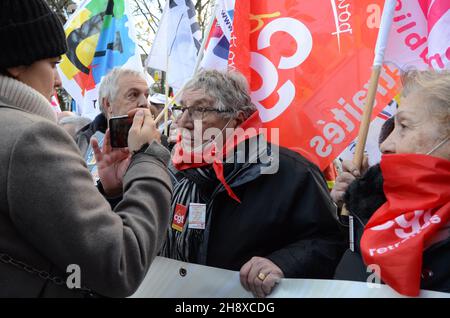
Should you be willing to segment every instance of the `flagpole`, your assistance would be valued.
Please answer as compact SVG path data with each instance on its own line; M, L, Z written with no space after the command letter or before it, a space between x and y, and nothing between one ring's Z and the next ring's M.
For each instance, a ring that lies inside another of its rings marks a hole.
M388 40L389 34L391 27L396 4L396 0L386 0L383 11L378 35L375 50L375 56L371 75L369 85L367 97L365 103L364 110L357 139L357 143L353 159L353 163L360 171L364 157L364 151L367 139L373 108L378 87L379 78L383 65L384 55ZM348 212L344 206L341 213L343 215L348 215Z
M215 9L217 5L216 1L215 0L211 10L212 11L211 18L205 33L197 58L196 64L194 70L193 75L197 74L201 61L203 57L204 51L206 44L208 38L212 29L213 23L215 19ZM178 98L180 93L183 91L184 85L177 92L169 103L167 103L168 99L166 96L166 104L164 110L156 117L155 122L158 122L168 111L170 104L174 103L177 98ZM166 76L166 81L167 79L167 74ZM167 96L167 91L166 94Z
M394 14L396 1L394 0L386 0L381 20L375 51L375 55L372 72L369 83L368 95L365 104L362 120L360 127L356 148L353 160L353 162L358 169L361 169L362 163L364 156L364 151L370 124L371 117L376 95L380 75L383 65L385 49L386 48Z
M215 14L217 3L215 0L211 8L211 17L209 22L202 42L201 47L198 54L196 63L193 74L195 75L198 71L201 62L203 58L204 52L206 45L206 43L208 39L214 23L216 16Z
M169 86L167 81L166 80L165 88L165 92L166 98L164 112L164 133L167 137L168 135L168 112L170 103L169 100Z
M165 85L165 95L166 97L165 102L165 106L163 111L164 113L164 133L167 137L168 135L168 119L169 99L169 86L168 82L169 68L169 52L167 52L166 68Z

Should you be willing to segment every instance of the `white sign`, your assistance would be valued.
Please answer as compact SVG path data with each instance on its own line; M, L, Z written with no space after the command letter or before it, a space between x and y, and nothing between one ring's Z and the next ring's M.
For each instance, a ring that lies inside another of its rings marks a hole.
M132 297L137 298L249 298L253 297L251 293L247 291L240 285L239 272L187 263L160 257L156 257L142 284ZM268 298L395 298L406 297L399 294L388 286L370 283L333 280L303 279L283 279ZM450 298L450 293L443 293L421 290L420 298Z

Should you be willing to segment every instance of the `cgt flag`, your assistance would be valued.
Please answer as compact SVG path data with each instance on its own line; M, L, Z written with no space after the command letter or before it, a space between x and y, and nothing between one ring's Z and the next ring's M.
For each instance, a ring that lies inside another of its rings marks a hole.
M138 54L134 30L134 26L129 9L128 1L122 0L85 0L71 17L65 25L65 29L68 45L68 53L63 56L58 69L62 80L63 86L76 101L78 114L92 118L100 112L100 104L98 100L98 87L103 76L107 74L112 68L122 66L139 71L143 71L140 55Z
M439 241L447 239L449 235L448 227L450 219L450 161L445 159L421 154L392 154L382 156L380 165L384 181L383 188L387 201L373 214L364 229L360 244L362 256L366 265L374 264L378 265L380 269L377 274L381 276L382 281L403 295L412 296L418 296L420 292L423 256L427 248Z
M323 170L353 141L357 134L364 106L384 0L322 0L318 1L292 0L271 1L267 0L236 0L234 15L232 40L230 44L229 67L239 69L249 80L252 93L252 100L256 104L265 127L279 129L280 144L302 154L314 162ZM399 90L397 70L392 66L385 66L382 71L372 119L384 108Z

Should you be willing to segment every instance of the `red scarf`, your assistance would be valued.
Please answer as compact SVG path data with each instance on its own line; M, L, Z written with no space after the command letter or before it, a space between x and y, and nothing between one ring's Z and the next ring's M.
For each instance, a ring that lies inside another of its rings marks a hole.
M387 201L372 216L366 226L361 241L361 250L365 265L374 264L379 265L381 278L384 282L401 294L409 296L418 296L420 291L420 284L423 252L439 229L450 221L450 161L428 155L414 154L396 154L394 155L383 155L380 165L384 181L384 191Z
M175 147L175 152L172 158L173 163L175 168L180 171L184 170L212 165L217 178L222 184L226 190L229 196L238 202L241 203L240 199L236 195L226 181L223 172L223 159L236 148L238 144L259 134L258 130L262 127L258 112L256 112L237 128L241 128L234 131L233 135L228 138L222 148L213 141L211 147L207 150L202 150L199 152L189 152L182 148L181 139L181 135L178 136L177 143Z

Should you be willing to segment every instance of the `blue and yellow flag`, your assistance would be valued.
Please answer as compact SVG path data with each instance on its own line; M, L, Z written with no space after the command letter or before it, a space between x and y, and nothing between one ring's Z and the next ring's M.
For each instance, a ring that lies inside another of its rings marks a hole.
M97 89L103 76L107 74L113 67L124 66L143 72L141 60L137 48L134 26L127 2L123 0L86 0L71 17L64 27L68 44L68 53L62 57L59 69L64 87L75 100L77 104L78 113L92 118L100 112L100 106Z

